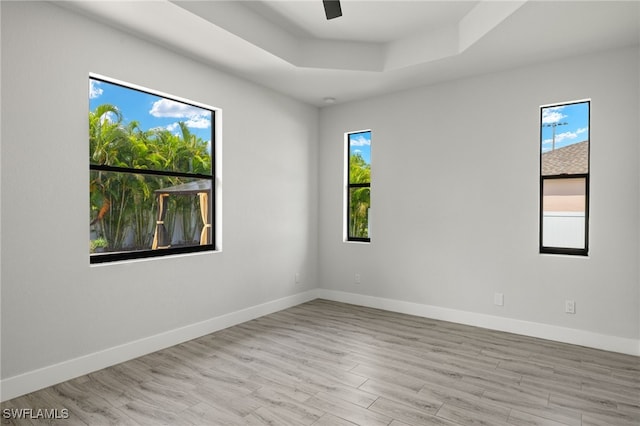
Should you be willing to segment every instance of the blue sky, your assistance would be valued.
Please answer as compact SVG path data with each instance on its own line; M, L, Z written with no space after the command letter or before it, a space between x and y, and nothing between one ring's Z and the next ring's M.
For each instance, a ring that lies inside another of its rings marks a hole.
M207 142L211 142L211 111L169 99L101 81L90 79L89 94L89 105L91 112L99 105L107 103L114 105L122 112L124 122L138 121L142 130L148 130L154 128L164 128L174 133L180 133L180 129L177 123L181 121L186 123L192 133Z
M546 107L542 108L542 126L541 130L542 146L542 152L551 151L553 144L553 126L555 123L555 149L587 140L589 137L588 125L589 126L589 102L582 102L580 103Z
M371 163L371 133L369 130L368 132L356 133L350 135L350 153L351 155L359 153L365 161L369 164Z

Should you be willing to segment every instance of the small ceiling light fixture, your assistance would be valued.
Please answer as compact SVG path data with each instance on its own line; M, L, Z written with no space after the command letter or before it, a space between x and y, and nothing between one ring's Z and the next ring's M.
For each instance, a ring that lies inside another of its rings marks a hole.
M336 102L336 98L332 97L324 97L323 100L326 104L332 104Z
M342 16L341 6L340 4L340 0L323 0L324 7L325 11L326 19L329 20Z

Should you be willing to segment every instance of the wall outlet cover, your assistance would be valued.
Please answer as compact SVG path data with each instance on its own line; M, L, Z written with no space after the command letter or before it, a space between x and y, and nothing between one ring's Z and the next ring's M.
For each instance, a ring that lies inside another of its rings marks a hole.
M571 314L575 314L575 301L571 300L566 300L565 303L565 312Z

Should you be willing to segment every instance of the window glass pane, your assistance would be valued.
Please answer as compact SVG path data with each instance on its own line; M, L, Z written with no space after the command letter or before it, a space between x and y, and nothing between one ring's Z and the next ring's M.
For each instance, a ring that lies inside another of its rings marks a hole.
M370 241L369 217L370 205L371 157L371 131L362 131L348 134L347 145L348 167L347 198L347 213L346 217L347 235L347 240Z
M91 78L89 96L90 164L153 170L203 174L212 174L212 153L211 149L213 112L210 110L97 79Z
M89 80L89 104L90 234L89 239L90 263L96 263L191 252L210 251L215 249L214 198L214 141L215 113L213 108L138 87L133 87L101 77L91 76Z
M370 183L371 157L371 131L355 133L349 134L349 184L360 183Z
M567 174L585 174L589 172L589 102L576 103L542 108L541 149L541 164L543 176Z
M370 199L370 187L356 187L354 188L349 188L349 238L369 238L369 221Z
M212 180L202 179L99 171L91 170L90 177L90 253L134 251L194 246L211 243L211 188Z
M543 179L543 225L542 244L546 247L573 248L585 249L585 225L587 178L562 178L560 179Z
M588 243L589 164L590 140L590 101L582 101L541 107L540 174L541 183L540 206L540 252L587 255Z

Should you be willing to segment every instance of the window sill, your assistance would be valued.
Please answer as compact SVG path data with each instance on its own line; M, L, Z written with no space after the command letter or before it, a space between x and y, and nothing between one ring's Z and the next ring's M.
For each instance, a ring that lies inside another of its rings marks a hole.
M185 253L177 253L169 254L161 256L152 256L118 260L99 262L89 264L90 267L98 267L114 265L129 264L136 263L162 260L167 261L171 259L197 256L201 256L213 254L222 253L222 248L217 250L196 251Z
M367 241L351 240L346 240L342 241L345 243L354 244L368 245L371 244L371 241Z

